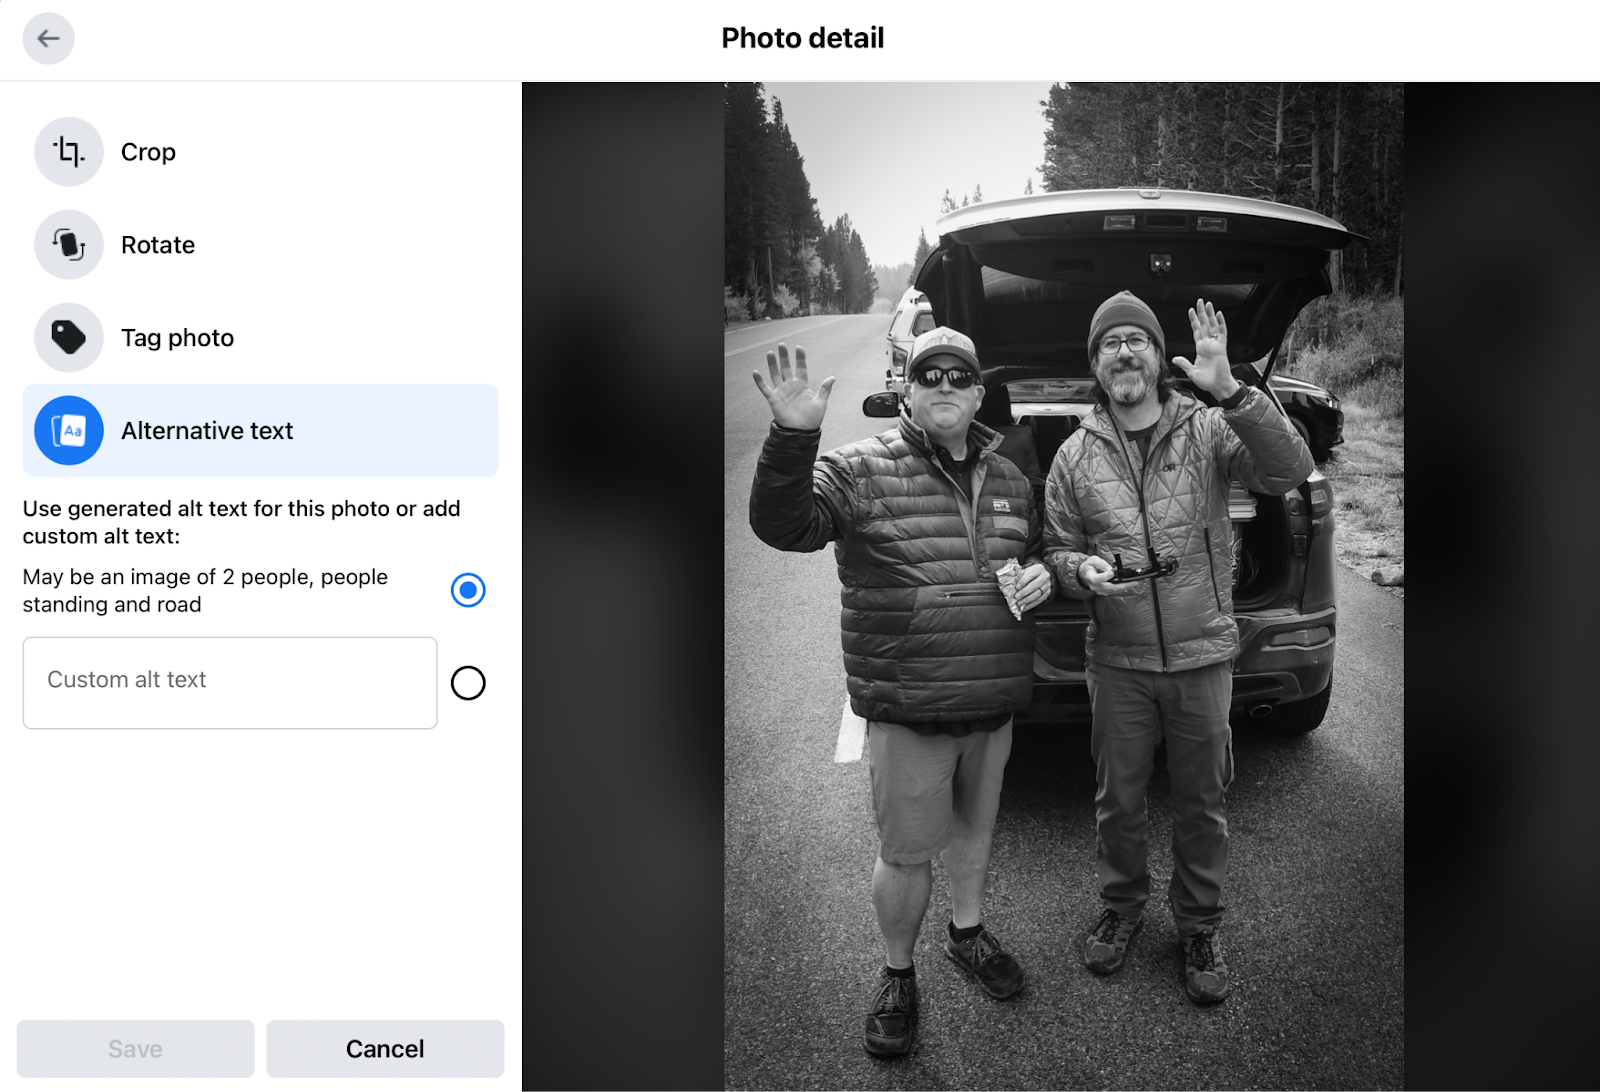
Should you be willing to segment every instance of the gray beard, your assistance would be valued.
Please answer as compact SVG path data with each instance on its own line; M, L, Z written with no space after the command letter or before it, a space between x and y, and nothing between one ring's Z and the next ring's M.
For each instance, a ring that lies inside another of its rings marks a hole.
M1111 376L1109 383L1102 383L1112 401L1123 406L1133 406L1142 403L1148 396L1153 387L1152 375L1143 369L1135 371L1120 371Z

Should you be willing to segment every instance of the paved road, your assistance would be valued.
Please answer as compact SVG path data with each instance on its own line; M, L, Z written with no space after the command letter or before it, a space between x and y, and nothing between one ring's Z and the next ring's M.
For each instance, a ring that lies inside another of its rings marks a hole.
M1321 729L1289 741L1242 731L1235 735L1236 780L1229 794L1232 859L1223 938L1236 986L1227 1003L1205 1011L1187 1003L1178 980L1175 931L1163 898L1156 898L1126 967L1111 979L1096 979L1077 962L1076 937L1095 917L1092 769L1085 730L1019 729L998 821L985 921L1024 964L1030 985L1016 1000L998 1003L979 993L942 956L936 940L949 911L941 874L917 955L923 1009L915 1052L895 1062L870 1058L860 1047L861 1017L882 956L867 887L876 850L865 762L834 762L845 691L838 636L838 591L831 553L781 554L756 541L745 522L749 481L769 417L749 375L776 337L806 346L816 378L839 375L823 437L825 448L870 434L884 426L859 414L861 397L882 387L884 316L786 320L727 336L725 443L725 1082L734 1088L1396 1088L1403 1084L1403 601L1341 569L1338 665L1333 703ZM1170 874L1168 781L1158 768L1151 795L1151 865L1158 893Z

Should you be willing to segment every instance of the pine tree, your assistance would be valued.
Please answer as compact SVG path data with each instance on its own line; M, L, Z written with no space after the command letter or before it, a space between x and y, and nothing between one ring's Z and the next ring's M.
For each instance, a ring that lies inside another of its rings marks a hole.
M932 250L926 238L925 229L919 229L919 239L912 263L911 273L907 283L908 288L914 283L916 275L925 260Z
M753 317L781 312L775 301L778 288L787 286L803 307L808 306L815 275L808 252L821 232L822 224L804 172L804 162L784 120L781 102L772 100L770 118L761 83L727 84L724 89L724 283L732 294L749 298Z
M1055 84L1041 105L1047 122L1041 180L1046 191L1134 186L1201 190L1265 199L1326 212L1368 241L1335 254L1330 271L1336 285L1351 293L1392 292L1402 280L1404 87L1397 84L1264 84L1155 83L1149 84Z

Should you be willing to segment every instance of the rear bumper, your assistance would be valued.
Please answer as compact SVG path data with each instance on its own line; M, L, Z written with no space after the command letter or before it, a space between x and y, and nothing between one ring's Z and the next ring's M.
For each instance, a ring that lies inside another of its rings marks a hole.
M1235 616L1240 628L1241 652L1234 664L1231 713L1240 713L1262 706L1285 704L1310 698L1326 689L1332 678L1336 632L1336 607L1306 614L1284 609ZM1092 720L1088 692L1082 668L1056 666L1037 661L1032 705L1016 714L1017 723L1088 724ZM1274 637L1320 627L1326 627L1328 639L1314 644L1268 645ZM1077 645L1081 652L1081 625ZM1059 651L1059 640L1052 642Z

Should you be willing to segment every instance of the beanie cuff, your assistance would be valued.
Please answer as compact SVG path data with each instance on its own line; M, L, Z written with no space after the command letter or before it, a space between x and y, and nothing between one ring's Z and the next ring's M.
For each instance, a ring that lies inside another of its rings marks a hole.
M1145 330L1152 337L1164 360L1166 355L1164 334L1152 311L1141 300L1129 293L1123 292L1107 301L1094 315L1087 345L1087 351L1091 364L1095 360L1099 341L1106 330L1119 325L1133 325Z

